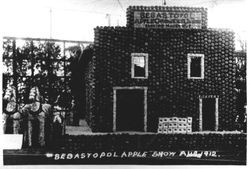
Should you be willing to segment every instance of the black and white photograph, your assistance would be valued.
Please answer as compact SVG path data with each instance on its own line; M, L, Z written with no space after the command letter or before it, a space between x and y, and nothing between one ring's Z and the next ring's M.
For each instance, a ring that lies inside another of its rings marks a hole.
M247 94L246 90L247 34L247 0L8 0L1 3L2 22L1 43L1 89L2 95L1 104L1 155L3 166L58 165L130 165L185 166L189 165L202 166L247 166Z

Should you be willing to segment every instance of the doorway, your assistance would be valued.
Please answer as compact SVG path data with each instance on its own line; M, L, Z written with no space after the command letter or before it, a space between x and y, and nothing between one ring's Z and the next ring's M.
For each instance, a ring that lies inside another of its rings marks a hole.
M200 131L217 131L218 129L218 97L214 96L204 96L200 98Z
M142 132L147 130L147 98L147 88L145 87L116 87L113 89L114 93L113 116L113 131L133 131Z

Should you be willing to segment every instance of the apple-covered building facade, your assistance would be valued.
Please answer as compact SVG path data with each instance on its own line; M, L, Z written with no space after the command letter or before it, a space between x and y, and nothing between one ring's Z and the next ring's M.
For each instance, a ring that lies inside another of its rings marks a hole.
M207 10L203 8L177 7L154 7L132 6L127 9L127 27L99 27L95 28L95 37L94 41L93 52L86 52L86 55L91 55L91 59L86 69L85 77L86 95L86 119L93 132L128 132L132 131L141 132L157 132L159 127L159 119L167 117L171 118L175 117L179 119L188 117L192 118L191 128L192 132L207 131L229 131L234 130L234 121L236 114L236 102L235 81L236 65L234 59L234 33L226 29L215 29L207 28Z

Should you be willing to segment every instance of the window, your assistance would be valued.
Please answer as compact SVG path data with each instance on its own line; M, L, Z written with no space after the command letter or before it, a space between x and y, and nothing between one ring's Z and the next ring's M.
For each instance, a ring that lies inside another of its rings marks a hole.
M188 79L204 79L204 54L188 54L187 63L188 61Z
M131 74L132 78L143 79L147 79L148 77L148 54L144 53L132 53L132 59L131 70Z

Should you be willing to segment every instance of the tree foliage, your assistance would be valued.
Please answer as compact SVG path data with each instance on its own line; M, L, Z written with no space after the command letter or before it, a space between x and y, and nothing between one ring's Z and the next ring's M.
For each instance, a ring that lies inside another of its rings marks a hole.
M71 88L70 90L69 82L71 77L69 68L70 64L65 58L63 53L63 49L56 42L38 41L33 41L31 40L18 42L20 41L9 39L5 39L3 46L4 51L3 54L3 62L4 66L3 73L3 89L6 89L7 84L12 84L17 87L17 92L18 102L23 103L27 103L29 90L32 86L37 85L40 89L45 101L46 102L52 104L54 103L58 95L62 94L67 94L70 96Z

